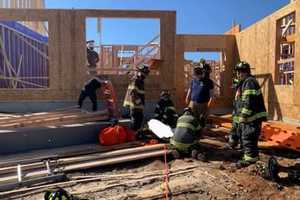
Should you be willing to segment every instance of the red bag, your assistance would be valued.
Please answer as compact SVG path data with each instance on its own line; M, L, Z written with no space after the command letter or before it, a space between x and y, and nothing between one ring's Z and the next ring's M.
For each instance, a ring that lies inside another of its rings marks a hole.
M108 127L103 129L100 131L98 136L100 144L106 146L115 145L124 143L128 142L133 141L135 140L135 136L134 132L130 129L126 127L118 125L116 125L114 126Z

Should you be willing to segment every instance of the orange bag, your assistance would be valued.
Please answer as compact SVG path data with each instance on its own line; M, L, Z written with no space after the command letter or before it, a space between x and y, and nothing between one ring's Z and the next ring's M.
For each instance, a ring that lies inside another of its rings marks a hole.
M101 145L107 146L120 144L128 142L133 141L135 140L135 136L134 132L130 129L126 127L118 125L113 126L102 129L99 133L98 138Z

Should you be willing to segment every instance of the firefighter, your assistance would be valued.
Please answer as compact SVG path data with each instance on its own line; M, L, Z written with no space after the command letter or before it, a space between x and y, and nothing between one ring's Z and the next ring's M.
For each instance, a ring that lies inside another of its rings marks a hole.
M237 129L237 135L240 135L242 144L241 144L243 151L243 158L237 162L237 168L245 167L256 162L259 158L258 145L258 141L261 130L262 121L264 121L267 119L267 115L264 103L263 96L259 84L255 78L255 77L251 75L250 65L245 62L241 62L236 65L235 69L237 77L240 82L239 87L236 92L234 103L235 108L235 114L233 118L233 123L236 123Z
M170 92L167 90L163 90L160 95L160 99L156 106L154 113L155 113L154 118L168 125L172 128L175 128L178 117L178 115L175 108L173 103L170 97Z
M239 142L240 142L240 147L242 147L241 139L241 135L238 134L240 134L238 131L238 123L235 121L232 122L232 127L230 131L230 133L228 139L228 147L232 149L234 149L237 147ZM232 87L233 91L234 89L235 97L235 101L233 101L233 106L232 117L234 118L237 116L237 112L236 107L238 106L235 106L237 100L239 99L236 99L242 95L240 95L241 85L242 81L240 81L236 78L234 78L233 80Z
M204 66L201 62L200 64L194 67L194 73L189 90L188 90L186 98L186 103L192 108L194 115L198 118L200 122L202 127L204 127L208 113L208 104L211 99L213 94L214 84L212 80L208 78L207 77L207 72Z
M46 191L46 193L44 195L44 200L71 200L76 199L71 195L69 195L67 191L61 188L58 189L54 191Z
M81 108L84 100L86 97L89 97L92 103L92 109L93 111L97 111L97 97L96 93L97 89L101 88L101 85L104 83L106 83L106 81L102 80L100 76L96 76L86 82L83 87L80 94L79 98L78 103L79 108Z
M145 104L145 98L144 81L150 72L149 67L148 65L143 64L139 66L138 66L130 82L128 87L123 105L125 108L129 109L131 120L131 128L135 131L139 130L142 126L142 124L144 116L143 112Z
M176 128L174 134L175 135L171 138L170 143L174 149L173 153L173 157L178 158L183 155L191 156L199 159L201 154L199 154L199 141L201 133L201 127L199 122L197 118L193 116L192 108L188 107L184 109L183 114L177 121Z

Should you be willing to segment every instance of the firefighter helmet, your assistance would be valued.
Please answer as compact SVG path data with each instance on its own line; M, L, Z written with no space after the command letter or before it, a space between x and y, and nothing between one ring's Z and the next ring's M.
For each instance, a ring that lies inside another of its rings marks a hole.
M68 193L67 191L61 188L58 189L54 191L47 191L44 196L44 199L47 200L71 200L72 198Z
M146 75L148 75L150 72L149 65L146 64L142 64L138 66L137 69L138 71L144 73Z
M171 96L169 91L167 90L163 90L160 94L161 99L162 98L165 97L169 98Z
M250 65L246 62L242 61L240 62L235 66L235 70L238 71L250 71Z
M183 113L190 112L188 113L192 113L192 108L190 107L186 107L185 109L184 107Z

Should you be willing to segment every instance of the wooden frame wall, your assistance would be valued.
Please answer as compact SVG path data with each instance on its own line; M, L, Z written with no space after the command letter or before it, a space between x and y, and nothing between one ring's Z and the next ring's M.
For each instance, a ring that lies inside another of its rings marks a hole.
M176 25L176 12L172 11L141 11L109 10L79 10L33 9L0 9L0 20L31 21L48 21L49 25L49 30L50 84L50 89L30 90L0 90L0 101L60 101L77 100L78 95L83 83L88 77L86 74L85 60L86 54L86 46L85 22L87 17L133 18L155 18L160 19L161 51L161 57L162 61L159 66L161 77L150 77L146 83L146 89L153 89L157 91L146 97L153 99L158 98L159 90L164 89L175 90L175 79L174 75L175 71L175 47ZM116 86L119 99L123 98L128 82L127 76L111 76L110 78Z
M3 8L43 8L45 7L45 3L44 0L0 0L0 7Z
M184 104L184 100L185 96L183 80L184 72L184 52L222 52L224 58L222 63L225 65L225 69L222 73L223 80L222 81L221 96L214 100L212 106L217 107L230 108L232 104L231 90L233 67L237 59L236 53L235 38L233 35L177 35L176 42L176 87L177 105L183 108Z
M268 109L270 118L277 119L285 119L289 120L291 119L300 122L300 68L300 1L295 1L277 11L251 26L236 34L236 39L238 48L238 52L241 60L245 60L250 63L253 68L253 73L257 75L261 83L266 105ZM277 67L276 63L279 55L276 52L276 42L279 38L276 38L276 25L278 20L292 12L296 12L296 22L295 45L295 68L294 85L276 85L276 79Z

